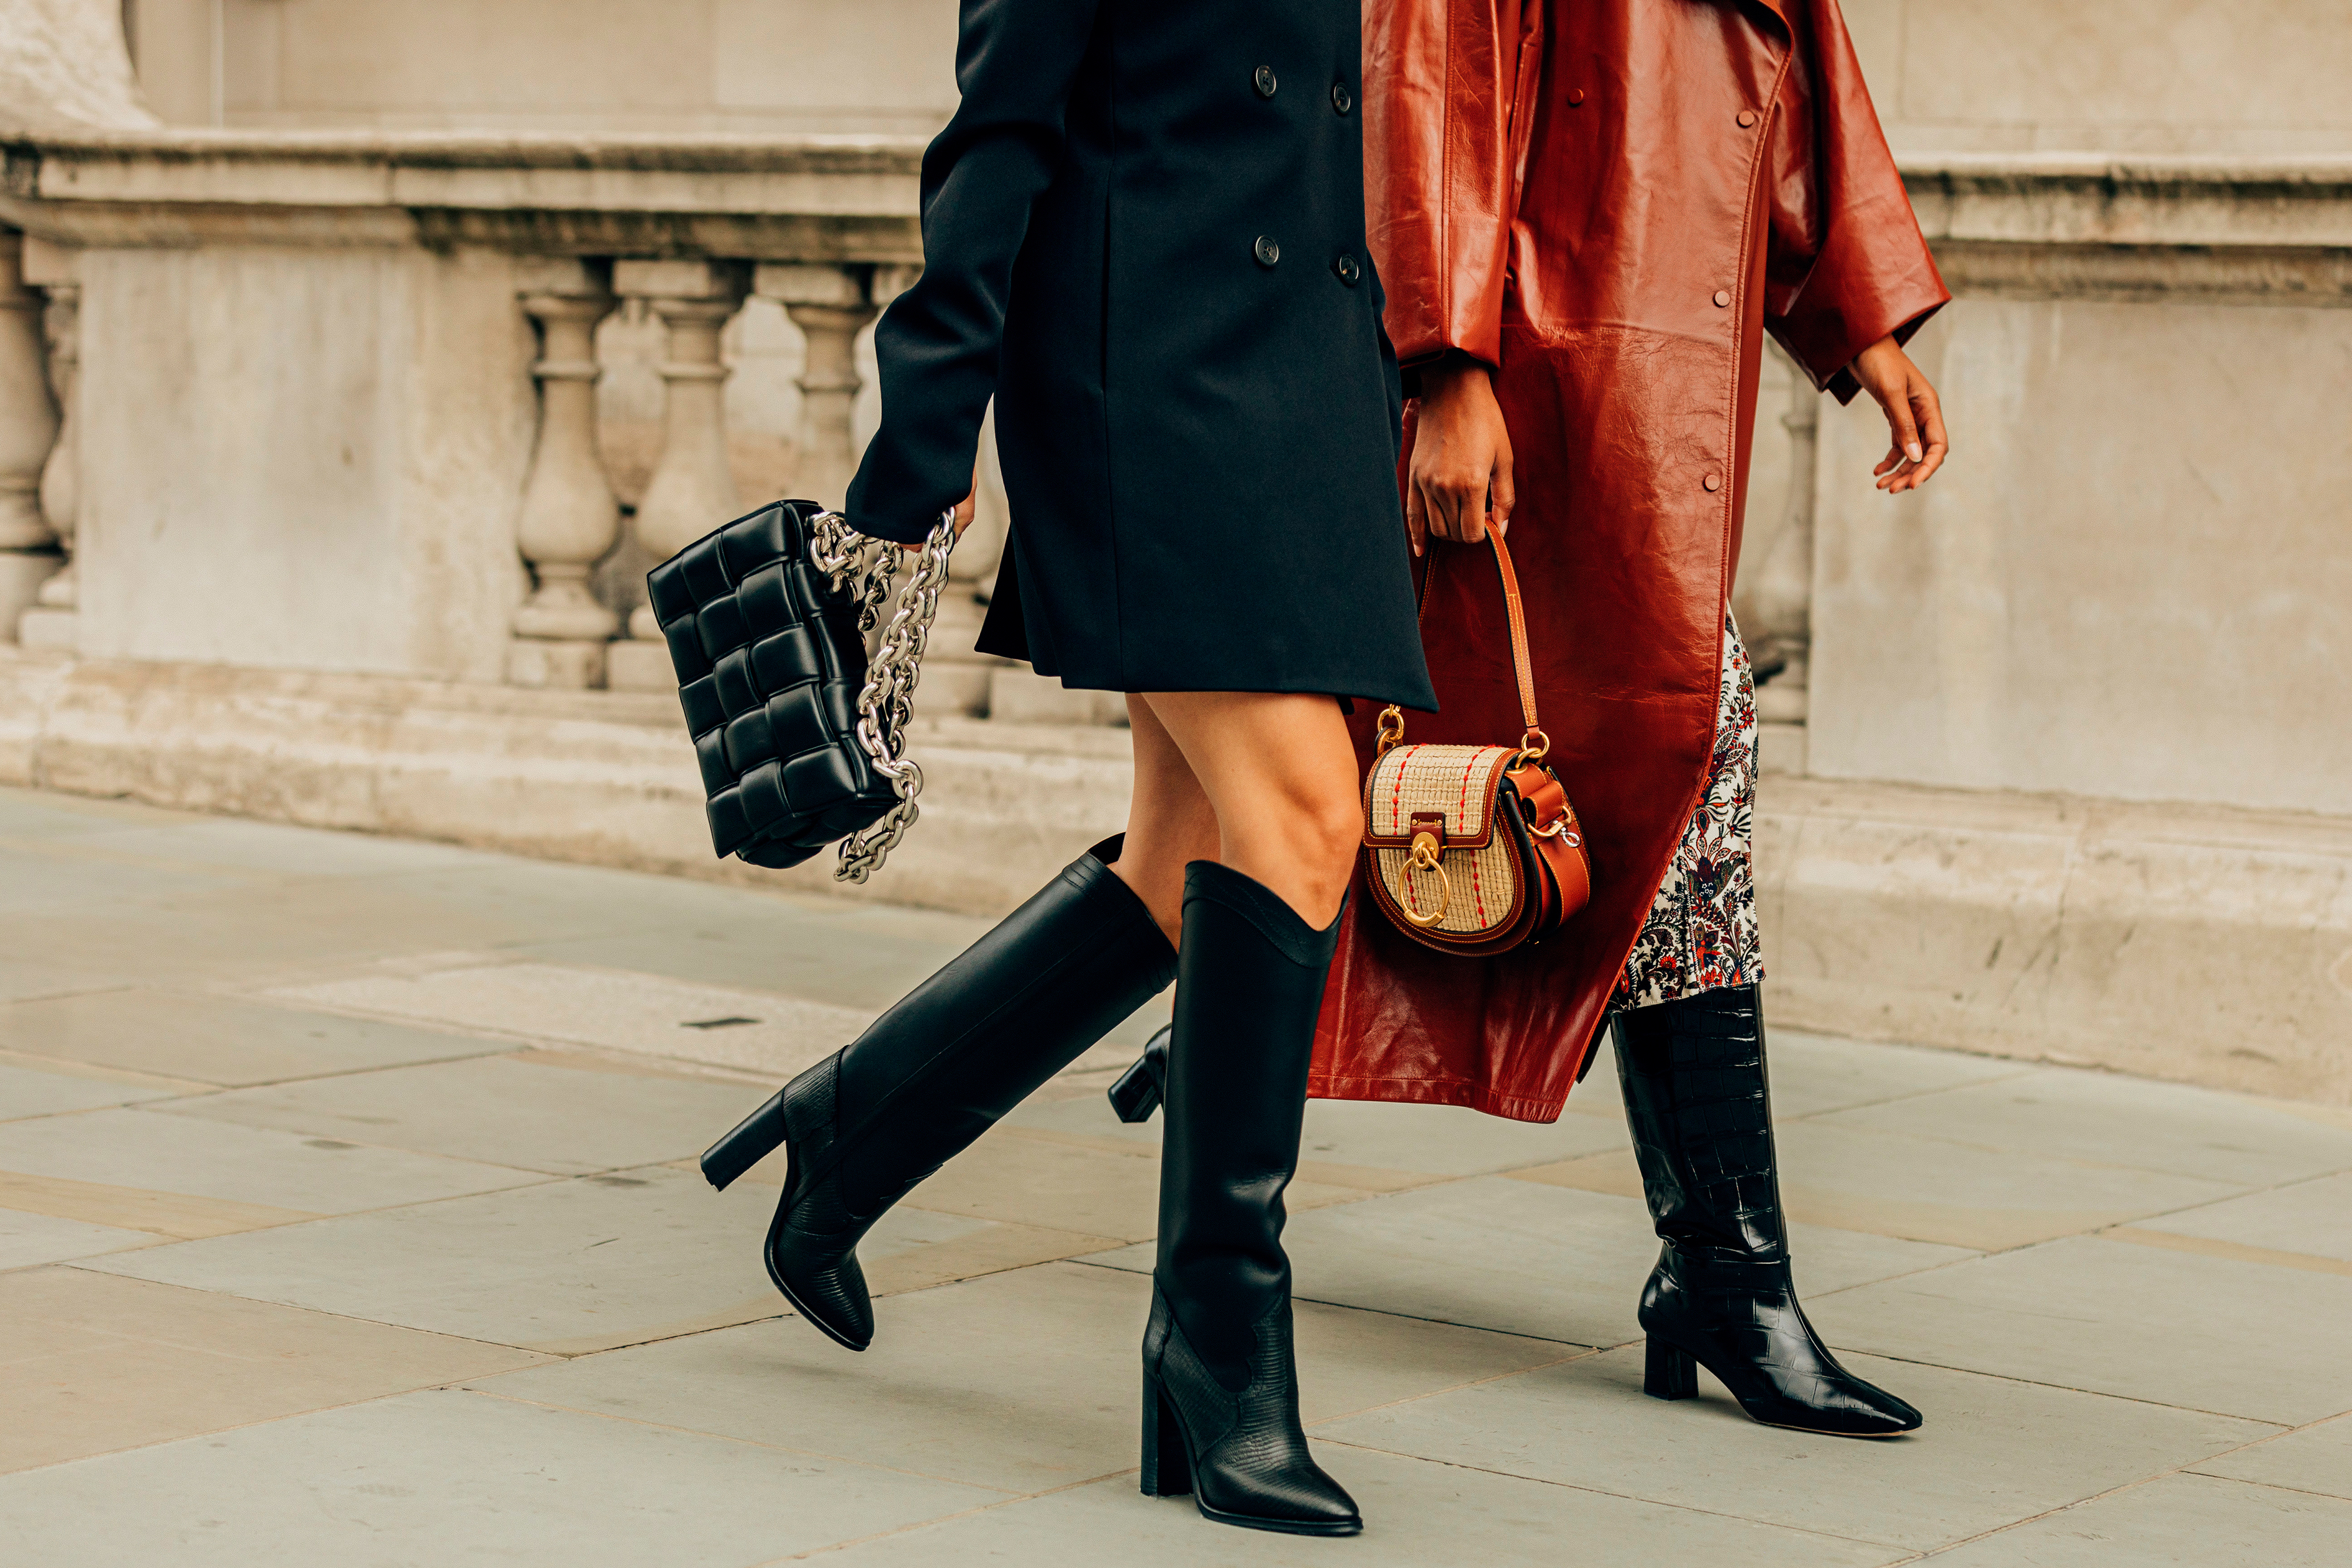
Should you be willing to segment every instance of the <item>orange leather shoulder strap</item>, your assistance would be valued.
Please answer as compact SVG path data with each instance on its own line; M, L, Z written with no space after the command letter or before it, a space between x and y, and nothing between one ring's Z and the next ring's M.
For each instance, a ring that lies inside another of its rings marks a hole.
M1526 727L1530 733L1540 731L1522 598L1507 549L1502 537L1489 528L1487 535L1502 585L1517 686ZM1431 552L1422 580L1419 612L1425 636L1427 611L1442 541L1431 539L1428 546Z

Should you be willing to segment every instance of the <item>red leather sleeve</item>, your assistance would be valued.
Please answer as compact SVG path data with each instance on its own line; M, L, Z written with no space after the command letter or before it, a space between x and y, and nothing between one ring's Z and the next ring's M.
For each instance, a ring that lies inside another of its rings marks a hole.
M1410 368L1458 350L1491 364L1498 362L1508 240L1520 185L1514 107L1532 85L1540 0L1365 0L1363 49L1368 239L1387 296L1385 322L1402 364Z
M1769 227L1764 323L1819 386L1846 402L1860 390L1847 368L1861 350L1891 333L1904 342L1949 298L1922 235L1880 126L1836 0L1790 0L1785 6L1794 49L1775 108L1768 193Z

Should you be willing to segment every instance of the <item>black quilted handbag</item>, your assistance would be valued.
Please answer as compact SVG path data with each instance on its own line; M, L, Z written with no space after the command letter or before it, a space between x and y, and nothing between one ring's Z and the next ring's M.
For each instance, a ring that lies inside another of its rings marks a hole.
M915 821L921 772L904 752L910 700L955 534L946 517L933 528L870 664L866 645L904 553L897 545L855 534L840 517L807 501L788 499L738 518L678 552L646 577L650 601L669 649L708 797L707 811L716 853L772 869L793 866L840 842L839 880L863 882Z

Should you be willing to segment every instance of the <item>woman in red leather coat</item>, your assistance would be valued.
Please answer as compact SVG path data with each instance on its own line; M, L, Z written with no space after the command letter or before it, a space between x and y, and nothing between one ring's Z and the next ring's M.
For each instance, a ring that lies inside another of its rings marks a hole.
M1652 1395L1686 1398L1705 1364L1759 1420L1847 1436L1889 1436L1920 1425L1914 1408L1844 1372L1806 1322L1791 1286L1769 1119L1749 854L1756 734L1747 661L1729 615L1765 330L1841 402L1866 390L1885 408L1893 440L1876 483L1891 494L1926 482L1946 450L1935 393L1901 346L1947 298L1877 123L1834 0L1367 0L1364 89L1370 242L1389 295L1385 320L1409 379L1407 520L1438 574L1425 622L1441 714L1413 724L1416 741L1496 743L1522 727L1490 574L1446 558L1507 527L1522 587L1550 758L1576 803L1595 866L1592 904L1551 942L1485 961L1440 955L1401 937L1361 896L1351 899L1319 1030L1314 1093L1456 1104L1538 1122L1554 1116L1610 1026L1646 1194L1664 1249L1641 1301ZM1370 713L1356 723L1360 759L1370 761Z

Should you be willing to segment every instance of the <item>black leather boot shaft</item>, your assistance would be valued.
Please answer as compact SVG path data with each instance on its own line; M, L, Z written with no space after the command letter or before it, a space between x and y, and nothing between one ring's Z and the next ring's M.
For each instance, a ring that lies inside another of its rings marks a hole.
M747 1166L781 1136L789 1143L791 1166L764 1251L771 1277L796 1309L840 1343L863 1350L874 1332L868 1293L853 1249L887 1208L1166 986L1174 977L1175 956L1146 906L1111 871L1122 841L1115 838L1089 852L968 950L888 1010L850 1045L801 1075L704 1158L714 1176Z
M1660 1237L1683 1248L1758 1260L1786 1258L1786 1242L1779 1199L1761 1025L1753 986L1708 991L1696 997L1620 1013L1614 1019L1616 1053L1626 1108L1649 1207Z
M1916 1408L1845 1371L1807 1321L1793 1287L1780 1197L1758 991L1751 986L1711 990L1696 997L1621 1013L1612 1020L1621 1082L1649 1207L1664 1248L1641 1298L1639 1318L1649 1338L1645 1391L1668 1400L1694 1396L1696 1365L1706 1365L1759 1422L1843 1436L1894 1436L1922 1425Z
M1279 1240L1286 1216L1282 1196L1297 1166L1315 1024L1337 938L1338 922L1318 933L1261 883L1213 862L1187 866L1183 941L1168 1071L1157 1272L1193 1348L1229 1390L1243 1387L1255 1346L1254 1326L1289 1290L1288 1264Z
M841 1053L836 1113L845 1202L861 1214L886 1206L982 1134L1175 978L1177 956L1144 903L1113 872L1124 835L1096 846L961 955L897 1004Z
M1154 1496L1191 1492L1205 1517L1245 1527L1306 1534L1354 1534L1362 1525L1351 1498L1314 1463L1298 1417L1286 1257L1281 1246L1284 1191L1297 1168L1313 1036L1339 925L1318 932L1255 880L1210 862L1187 868L1182 956L1166 1080L1161 1197L1154 1301L1144 1347L1143 1490Z

